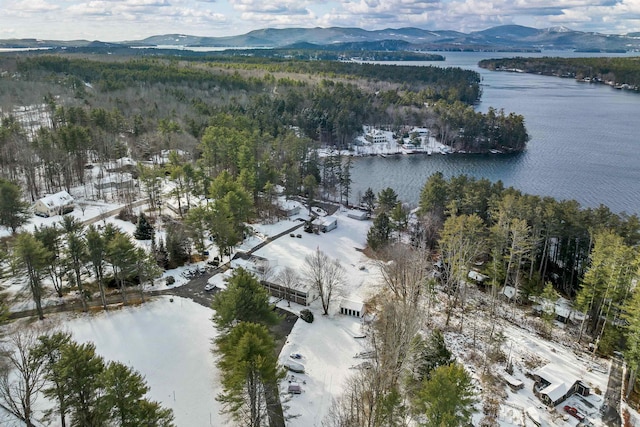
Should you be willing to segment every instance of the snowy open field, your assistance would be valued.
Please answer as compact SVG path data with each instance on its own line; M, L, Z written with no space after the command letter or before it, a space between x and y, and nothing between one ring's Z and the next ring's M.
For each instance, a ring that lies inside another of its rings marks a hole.
M98 353L108 360L118 360L131 366L144 375L150 388L148 397L174 410L176 426L220 426L224 420L218 413L221 408L215 397L219 382L217 372L214 368L214 358L211 341L217 334L211 319L212 310L184 298L174 297L172 303L169 297L159 297L138 307L129 307L115 311L103 312L93 315L81 315L68 319L64 324L78 342L94 341Z

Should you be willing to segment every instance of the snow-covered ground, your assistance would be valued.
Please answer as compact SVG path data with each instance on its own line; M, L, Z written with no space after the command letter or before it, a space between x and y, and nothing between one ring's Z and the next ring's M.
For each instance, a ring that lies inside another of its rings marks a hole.
M128 307L115 311L103 312L93 315L82 315L68 319L64 324L78 342L94 341L98 353L108 360L118 360L132 367L144 375L150 389L148 397L173 410L176 426L216 426L223 425L224 418L219 415L220 405L215 399L219 386L218 373L214 366L215 360L211 341L217 334L211 319L213 311L188 299L176 297L159 297L138 307Z
M72 332L77 341L94 341L99 354L110 360L119 360L144 374L151 389L149 397L174 410L177 427L226 425L219 413L220 406L215 400L220 388L210 343L216 332L210 320L213 311L182 298L159 297L143 305L90 315L50 315L49 320L56 320ZM360 319L338 314L341 298L362 302L372 296L380 286L379 267L362 253L371 221L348 218L347 211L338 210L334 215L338 218L338 227L330 232L315 234L297 230L294 237L286 234L256 251L256 255L267 259L275 271L289 267L301 275L304 269L304 257L319 249L332 258L339 260L345 270L345 286L333 300L329 315L323 317L319 301L314 301L309 307L315 315L315 321L310 324L298 320L279 357L281 363L292 360L289 355L296 352L302 356L297 361L305 366L305 374L291 373L281 384L281 392L288 415L293 417L288 422L289 426L320 426L333 400L339 397L348 378L362 360L353 356L363 351L365 343ZM554 363L587 383L592 390L606 391L608 364L605 360L589 358L583 351L557 342L551 343L537 336L533 328L528 327L524 312L507 307L505 311L514 313L515 319L500 322L505 337L504 352L509 353L514 364L514 376L526 386L514 393L506 387L508 398L501 411L499 421L501 426L533 425L523 414L523 409L533 411L545 425L575 426L578 420L563 413L562 406L550 413L532 393L533 381L525 375L533 370L532 361L539 367L547 363ZM479 378L478 370L467 356L472 348L472 323L486 328L486 319L467 314L465 334L461 335L450 329L446 334L447 342L456 356ZM298 218L306 219L308 212L303 208L297 216L272 224L252 224L253 233L237 250L246 251L299 224ZM591 420L598 426L597 412L602 403L602 394L593 394L584 401L574 396L567 403L592 416ZM72 214L84 221L119 207L114 204L98 204L88 206L84 216L77 207ZM202 262L164 273L176 277L175 287L186 283L186 271L203 266ZM133 232L134 225L109 217L102 220L114 223L127 232ZM300 395L287 395L289 381L300 383L302 390ZM34 218L27 228L60 220L60 216L48 219ZM22 285L17 279L9 279L3 286L13 293ZM304 307L279 301L279 306L297 313ZM223 286L224 277L218 275L210 281ZM24 308L29 306L29 298L22 297Z
M346 379L363 360L354 358L356 354L363 352L365 341L362 337L361 322L357 318L345 316L321 316L316 312L315 320L310 324L300 320L295 325L280 355L280 363L291 361L290 354L299 354L302 358L294 360L305 367L305 374L289 372L281 384L282 395L287 396L289 383L296 382L302 387L302 393L283 397L283 404L288 407L287 414L292 417L286 425L294 427L320 426L334 399L341 395Z

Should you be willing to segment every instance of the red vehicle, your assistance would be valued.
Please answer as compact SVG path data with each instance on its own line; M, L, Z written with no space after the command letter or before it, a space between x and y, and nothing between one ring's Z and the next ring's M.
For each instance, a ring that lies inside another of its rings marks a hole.
M565 412L566 412L570 415L571 415L581 421L584 420L584 415L578 412L578 410L574 407L567 405L565 405L564 408Z

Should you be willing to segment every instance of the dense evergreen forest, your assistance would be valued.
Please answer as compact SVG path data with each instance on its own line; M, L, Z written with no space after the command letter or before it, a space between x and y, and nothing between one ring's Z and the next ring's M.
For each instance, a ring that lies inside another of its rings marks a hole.
M3 114L0 136L0 162L2 177L14 181L19 180L33 201L41 194L84 183L84 167L89 160L104 161L128 155L135 160L145 160L164 149L182 148L197 160L207 152L204 135L222 129L241 136L242 145L248 145L256 175L254 194L268 182L301 189L303 177L317 168L293 145L305 147L303 153L321 146L348 149L365 124L399 131L408 126L429 126L448 144L471 151L489 149L522 150L528 138L521 116L492 111L486 115L474 112L471 105L480 95L478 73L454 68L395 66L325 61L303 61L242 57L188 58L166 57L138 58L104 55L81 55L75 56L26 54L17 56L3 56L1 61L0 102ZM298 178L275 176L277 171L293 170ZM237 152L239 145L231 141ZM319 182L319 172L313 172ZM224 159L228 163L238 159Z
M625 84L637 89L640 85L640 57L605 57L583 58L566 58L554 57L532 58L519 57L506 59L490 59L480 61L479 66L492 70L520 70L524 72L580 79L589 79L589 81L605 83L609 82L620 86Z

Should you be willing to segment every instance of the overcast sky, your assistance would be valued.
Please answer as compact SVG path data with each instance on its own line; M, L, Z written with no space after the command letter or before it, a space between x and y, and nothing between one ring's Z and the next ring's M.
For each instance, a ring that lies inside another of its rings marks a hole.
M66 40L79 39L110 41L135 40L158 34L177 33L200 36L222 36L243 34L254 29L296 27L357 27L369 30L389 28L412 27L434 30L448 29L466 32L481 30L497 25L516 24L540 28L564 26L577 30L616 34L640 31L640 0L94 0L90 1L70 0L0 0L0 38L32 38Z

